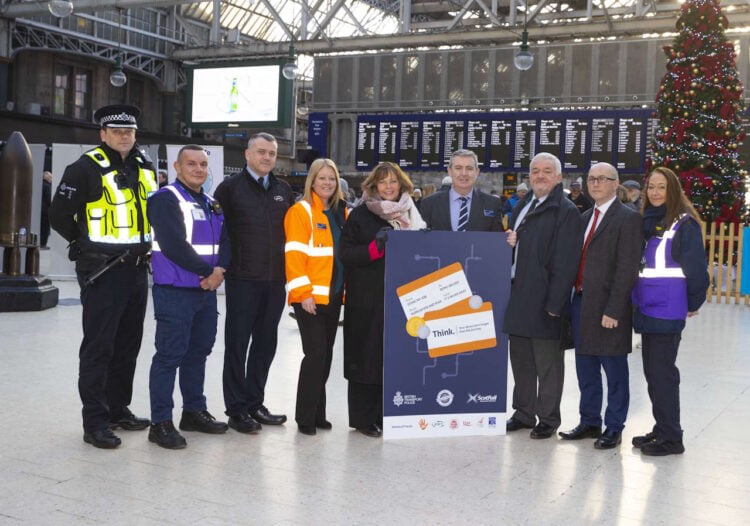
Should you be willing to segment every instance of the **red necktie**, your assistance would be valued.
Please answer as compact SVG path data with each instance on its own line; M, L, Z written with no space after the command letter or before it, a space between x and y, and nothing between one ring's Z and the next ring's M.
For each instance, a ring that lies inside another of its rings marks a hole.
M594 208L594 217L592 225L584 242L578 271L575 283L575 288L576 292L581 292L582 288L583 272L585 264L587 249L590 243L596 229L600 212L598 208Z

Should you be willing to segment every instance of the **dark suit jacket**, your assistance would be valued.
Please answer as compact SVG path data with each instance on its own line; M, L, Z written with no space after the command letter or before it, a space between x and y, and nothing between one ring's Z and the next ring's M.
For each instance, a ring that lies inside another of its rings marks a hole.
M552 191L544 202L518 222L519 212L535 197L531 191L514 207L509 228L517 232L518 237L515 278L512 283L510 298L504 319L503 332L512 335L525 337L558 340L561 335L561 315L566 315L570 304L570 295L578 267L582 246L581 216L576 207L564 194L561 182ZM549 316L550 311L558 316Z
M502 220L502 203L499 199L474 188L471 203L471 208L469 212L469 220L467 226L467 231L503 231ZM450 196L449 190L433 194L423 199L420 211L429 229L452 231L449 200Z
M643 245L641 216L615 199L601 219L588 247L583 275L581 313L579 325L579 344L576 350L577 354L604 356L622 355L631 352L632 313L631 302L631 291L637 278ZM602 328L601 322L603 314L616 319L619 325L613 329ZM581 216L583 232L593 213L593 207Z

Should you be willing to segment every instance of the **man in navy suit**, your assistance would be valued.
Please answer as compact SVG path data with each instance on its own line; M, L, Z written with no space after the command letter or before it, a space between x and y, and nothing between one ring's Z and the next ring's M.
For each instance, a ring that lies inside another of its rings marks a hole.
M461 149L453 152L447 170L452 182L450 190L436 193L424 198L421 205L421 214L430 229L437 230L464 231L503 231L501 210L502 204L500 200L473 187L479 175L478 160L476 154L469 150Z

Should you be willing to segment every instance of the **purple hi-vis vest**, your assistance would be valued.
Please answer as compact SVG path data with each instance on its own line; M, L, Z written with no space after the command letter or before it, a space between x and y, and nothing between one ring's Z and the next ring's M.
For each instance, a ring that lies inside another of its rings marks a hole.
M159 192L171 192L177 197L185 225L186 239L198 255L213 267L218 263L219 240L223 221L223 214L207 213L204 208L180 185L171 184L161 188ZM158 232L154 237L152 245L152 256L151 260L154 284L169 285L177 287L189 287L196 288L200 287L200 277L196 274L186 270L169 260L160 250ZM216 201L211 196L205 195L211 205Z
M687 296L687 281L679 263L674 260L671 253L673 239L680 225L680 216L661 238L654 236L647 241L644 253L645 264L639 275L638 280L633 290L632 297L633 304L644 314L653 318L673 320L686 319L688 311Z

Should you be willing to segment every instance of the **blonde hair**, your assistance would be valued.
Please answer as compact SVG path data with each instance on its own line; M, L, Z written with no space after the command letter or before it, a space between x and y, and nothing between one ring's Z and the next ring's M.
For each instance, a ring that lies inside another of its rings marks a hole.
M423 185L422 193L423 197L423 198L435 193L436 189L435 185L430 183Z
M319 158L312 162L305 183L304 192L302 198L310 203L313 201L312 194L313 193L312 186L315 179L321 170L325 167L331 168L335 175L336 181L336 189L330 199L328 204L331 209L337 209L340 201L344 200L344 196L341 187L339 171L334 161L327 158Z
M395 175L399 183L399 198L404 191L410 195L415 187L409 178L401 169L397 164L390 162L381 162L376 166L362 184L362 190L371 196L379 195L377 189L377 183L391 174Z

